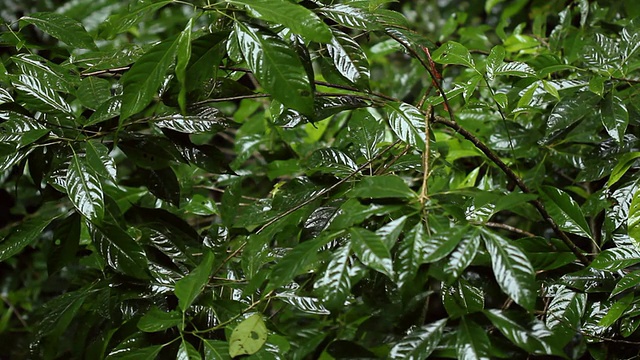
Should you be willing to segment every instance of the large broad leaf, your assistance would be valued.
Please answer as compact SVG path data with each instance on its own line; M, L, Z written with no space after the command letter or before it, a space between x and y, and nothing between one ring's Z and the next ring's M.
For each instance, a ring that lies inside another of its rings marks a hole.
M330 311L326 309L322 302L318 298L305 296L301 296L297 295L292 291L287 291L278 293L277 298L303 312L303 313L321 315L329 315Z
M24 74L22 74L16 77L12 77L12 82L16 89L22 91L32 97L45 104L49 107L63 112L69 114L73 113L71 106L56 91L44 84L42 82L39 78Z
M385 175L383 176L370 176L366 177L357 183L354 187L348 194L349 197L367 198L411 198L415 197L415 194L401 178L395 175Z
M416 148L421 151L423 151L425 147L425 116L421 114L419 110L410 104L404 103L386 103L385 108L389 120L389 124L394 133L402 140L406 143Z
M81 81L76 93L76 94L82 105L90 109L96 109L111 98L111 83L107 80L96 77L86 77Z
M449 256L444 268L444 272L448 278L448 282L451 283L456 280L471 263L475 257L480 246L481 239L479 231L474 226L474 231L469 234L468 232L463 240L459 243L454 251Z
M82 306L90 292L91 287L85 287L75 291L68 292L49 301L42 306L37 313L42 313L42 318L35 324L34 335L36 339L41 339L42 337L52 333L60 336L67 328Z
M640 262L640 248L636 245L624 245L604 250L598 254L591 264L592 267L596 269L611 271L611 272L621 270L636 264Z
M286 0L227 0L229 3L245 5L249 10L250 15L262 20L286 26L295 33L303 36L307 39L313 41L327 43L332 40L332 34L330 28L313 12L298 4L290 2Z
M551 186L543 186L540 190L540 194L549 213L553 219L563 231L567 231L578 235L593 239L590 228L579 206L566 192Z
M351 112L351 116L348 123L349 135L352 140L354 145L358 148L366 160L372 160L379 151L380 147L379 145L384 141L385 135L385 126L366 109L359 109Z
M0 243L0 263L18 253L25 247L40 238L45 228L56 218L61 215L58 208L55 204L47 203L37 213L13 229Z
M158 118L159 121L155 123L158 127L170 129L180 132L189 134L210 133L214 133L225 127L226 127L227 118L217 110L213 108L211 116L204 118L198 115L175 115Z
M304 67L295 51L286 43L275 35L236 21L234 33L238 44L243 56L262 87L277 100L283 104L300 112L305 115L314 117L314 96L311 82Z
M536 287L535 274L532 266L524 253L517 247L498 235L484 229L482 235L486 247L491 257L491 262L495 278L502 290L508 295L518 304L528 310L534 310L537 294Z
M342 25L352 28L362 30L380 30L382 27L377 21L374 15L364 9L344 4L336 4L331 6L323 7L319 11L328 18Z
M22 74L28 75L39 79L45 85L55 91L67 93L72 93L75 85L78 80L76 76L69 74L68 70L43 58L36 55L23 53L10 57L11 61L17 66Z
M427 359L439 343L441 339L444 327L446 323L447 319L442 319L427 325L422 326L412 332L395 345L392 348L389 354L389 358L394 359L416 360Z
M393 269L391 257L389 250L380 236L375 233L365 229L359 228L351 228L349 232L351 236L353 249L358 258L367 266L393 278Z
M147 278L148 274L147 265L148 261L145 252L135 240L126 232L118 227L113 225L106 224L99 226L91 226L91 234L94 243L100 254L109 266L118 271L127 275L137 278Z
M632 288L638 287L640 284L640 270L637 270L627 274L619 280L614 289L611 293L611 298L623 292Z
M441 294L442 302L450 318L456 318L465 315L484 310L484 293L482 289L471 285L464 279L461 279L451 286L443 284Z
M358 167L354 160L345 153L337 149L331 148L323 148L314 152L308 159L309 167L313 169L333 174L337 176L346 176L350 175L358 169Z
M635 240L637 246L640 248L640 189L634 193L629 210L628 218L627 221L628 233L631 238Z
M607 186L610 187L619 181L625 174L635 163L638 158L640 158L640 152L626 152L621 156L611 172L611 174L607 183Z
M575 334L575 332L580 326L581 319L585 311L587 298L587 294L576 292L563 286L559 288L548 307L546 315L546 324L548 328L552 330L555 336L560 336L563 342L569 341Z
M154 46L135 62L133 66L124 74L121 80L123 87L122 103L120 116L122 120L126 119L142 110L149 105L157 93L165 77L166 72L173 62L176 52L179 37L164 41Z
M195 299L202 291L204 287L209 281L209 275L211 274L214 258L213 253L206 251L200 264L186 276L179 280L175 284L175 294L178 299L180 308L183 312L187 311Z
M562 351L550 343L547 339L554 335L540 323L533 322L534 328L532 329L525 328L521 320L511 318L507 312L501 310L494 309L485 311L484 313L498 330L509 340L529 353L543 355L565 355Z
M178 349L176 356L176 360L200 360L201 356L198 350L189 342L183 339Z
M576 96L569 96L564 98L559 102L556 105L549 116L547 123L545 134L546 135L542 142L547 143L551 142L557 135L563 132L568 128L588 115L593 114L593 105L598 97L595 94L584 92Z
M432 59L436 62L442 64L454 64L463 65L471 68L475 68L475 64L468 49L463 45L457 42L449 41L433 52Z
M39 139L50 131L43 126L34 119L14 112L9 112L9 120L0 124L0 143L7 143L11 142L15 150L19 149Z
M71 201L81 214L90 220L99 223L102 219L104 215L104 199L101 181L94 169L87 164L87 160L85 156L81 156L74 152L71 157L67 171L66 188L69 197Z
M421 256L422 262L427 263L438 261L451 253L470 230L469 226L462 225L445 230L428 236L421 251Z
M360 47L352 38L345 34L336 30L334 33L335 36L327 46L327 51L332 60L335 67L340 74L360 89L369 89L369 63L365 53Z
M420 222L410 230L399 244L398 257L395 262L396 266L396 271L397 277L396 281L400 287L401 286L410 280L414 278L420 265L422 264L422 255L427 237L424 223Z
M182 314L176 310L167 312L162 310L157 307L153 307L137 322L137 328L145 332L156 332L166 330L182 323Z
M610 93L604 98L600 108L600 114L601 120L608 134L619 143L622 142L629 120L629 114L626 107L620 98Z
M164 0L160 1L154 0L141 0L132 3L120 13L109 16L100 27L100 35L106 38L110 38L132 27L142 20L144 16L161 8L173 2L172 0Z
M458 359L467 360L489 360L489 351L491 347L491 343L487 335L487 331L479 325L473 321L463 317L460 322L457 333L456 354Z
M205 357L205 360L231 360L231 356L229 354L229 345L226 341L214 340L203 340L203 344Z
M301 243L296 246L281 259L277 263L273 268L269 277L269 283L266 290L270 291L288 283L297 275L301 273L310 264L316 260L319 249L331 240L332 236L324 236Z
M345 300L349 294L351 289L351 277L349 272L350 266L351 243L347 242L335 251L332 256L322 277L315 283L315 287L319 290L322 295L323 302L330 308L338 308L344 305Z
M229 339L229 355L232 357L243 355L250 355L258 352L266 342L267 338L267 329L261 314L255 314L243 320L233 331Z
M19 20L22 28L25 23L34 25L50 35L64 42L73 48L97 50L97 47L91 37L80 23L64 15L50 12L39 12L24 16Z

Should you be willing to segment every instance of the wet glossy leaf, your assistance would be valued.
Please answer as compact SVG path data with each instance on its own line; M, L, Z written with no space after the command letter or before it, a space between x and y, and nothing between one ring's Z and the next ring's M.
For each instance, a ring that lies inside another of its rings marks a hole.
M340 24L351 28L363 30L380 30L381 28L380 24L376 21L375 17L370 13L361 8L353 7L346 4L337 4L321 8L320 12L328 18Z
M599 253L593 261L591 266L596 269L611 271L616 271L624 269L640 262L640 252L638 246L619 246L605 250Z
M38 140L50 131L34 119L14 112L9 112L9 120L0 124L0 143L7 143L11 142L14 149L14 151Z
M396 266L396 271L397 277L396 282L401 286L410 280L414 278L423 259L423 254L427 239L426 230L423 223L420 222L411 229L400 243L399 246L398 258L395 262Z
M217 132L226 126L228 119L214 108L214 116L207 118L203 118L200 116L180 115L178 114L160 118L158 122L155 123L158 127L170 129L180 132L190 134L209 133L213 133Z
M25 24L33 24L50 35L64 42L71 47L76 48L98 50L92 38L81 24L75 20L61 14L49 12L39 12L27 15L20 18L20 22L21 28Z
M110 98L100 105L97 108L91 116L87 120L85 124L87 126L96 124L119 116L121 111L122 101L121 96L115 96Z
M197 349L190 343L183 339L178 350L176 357L177 360L200 360L201 356Z
M536 71L527 64L522 62L512 61L514 62L508 62L496 67L494 71L494 76L506 75L506 76L529 77L536 77Z
M46 209L42 210L37 214L15 227L0 243L0 262L4 261L17 254L24 248L40 238L45 228L57 217L61 215L57 209L57 208L47 205Z
M81 214L90 220L99 223L102 219L104 215L104 197L102 188L102 184L96 171L88 165L86 157L74 152L70 158L69 167L67 168L66 189L72 203Z
M327 43L331 41L332 37L331 30L326 24L311 11L300 5L283 0L227 0L227 2L234 4L244 4L249 10L249 14L254 17L277 24L281 24L289 28L295 33L303 36L312 41Z
M485 295L482 289L471 285L465 280L462 279L450 286L443 284L441 294L442 302L450 318L457 318L461 316L484 310L484 297Z
M383 176L369 176L364 178L355 185L348 194L349 197L368 198L414 198L416 195L409 187L404 180L397 176L393 175L385 175Z
M402 140L406 143L422 151L425 147L425 122L424 115L421 114L417 108L405 103L387 103L385 106L385 110L389 119L389 124L394 133Z
M149 105L156 95L165 77L167 71L173 62L176 52L178 41L178 37L164 41L154 46L138 59L130 69L125 73L121 79L123 90L120 119L124 120L141 111Z
M612 186L620 180L624 175L634 164L639 157L640 159L640 152L629 152L622 155L619 159L612 171L607 184L608 188Z
M349 271L350 265L351 243L347 242L335 251L332 256L322 277L315 283L314 287L319 290L322 295L323 303L330 308L338 308L343 306L345 300L350 292L352 284Z
M347 35L334 29L334 36L329 44L327 44L327 52L332 60L335 67L340 74L360 89L368 89L370 76L369 67L369 63L365 53L356 42Z
M248 65L259 81L261 86L277 100L283 104L300 112L305 115L313 117L314 111L313 91L310 80L300 59L290 46L276 36L248 25L236 22L234 32L242 54Z
M413 360L426 359L433 352L440 341L447 319L442 319L427 325L422 326L416 329L406 336L399 342L393 346L389 354L389 358L394 359L406 359Z
M536 299L536 283L534 270L526 256L519 248L511 244L505 239L496 234L485 230L482 235L485 245L491 257L491 262L495 278L502 290L508 295L518 304L528 310L534 310Z
M586 269L566 274L559 279L559 283L565 285L570 288L589 293L596 292L608 292L612 290L617 280L612 273L592 268L586 268Z
M387 248L392 249L403 230L407 218L405 215L390 222L379 228L376 232L383 240Z
M381 238L376 233L360 228L351 228L349 232L351 236L353 250L357 257L367 266L393 278L393 269L390 252Z
M499 45L492 48L486 60L486 74L489 79L494 79L496 69L502 64L505 56L506 55L504 47Z
M356 110L351 113L351 119L349 120L348 127L350 131L350 135L353 139L355 146L359 148L365 159L370 160L379 152L379 145L384 139L385 131L385 127L366 110Z
M629 114L626 107L620 98L610 93L604 98L600 108L600 118L608 134L618 142L621 142L624 136L629 120Z
M356 171L358 167L356 163L346 154L338 149L330 148L324 148L316 151L311 155L308 161L309 165L312 169L330 173L340 176L346 176Z
M140 348L134 347L127 348L117 352L117 354L112 355L110 354L106 359L129 360L139 360L137 359L149 360L156 359L158 355L161 351L165 345L155 345L153 346L144 347Z
M469 50L463 45L459 43L453 41L449 41L443 45L433 52L432 57L433 61L442 64L454 64L463 65L475 69L475 63L471 56Z
M267 339L267 329L261 314L255 314L243 320L233 331L229 340L229 355L233 357L241 355L250 355L255 353L263 347Z
M635 240L637 248L640 248L640 190L637 190L633 196L630 207L627 221L628 233L631 238Z
M107 80L95 77L86 77L81 81L76 94L81 103L86 107L92 109L96 109L111 98L111 84Z
M577 292L565 287L561 287L555 294L548 307L546 319L546 326L557 336L561 337L564 343L568 342L575 334L575 329L580 328L581 319L585 312L587 298L586 294Z
M458 359L467 360L488 360L489 358L491 343L485 329L473 321L466 318L467 317L462 317L457 331L456 354Z
M308 266L316 260L319 249L331 240L332 238L328 236L324 236L303 242L293 248L282 258L277 262L268 278L269 282L267 290L275 289L284 285L291 281L297 275L303 271Z
M549 213L561 230L566 231L592 239L591 230L578 204L565 192L559 189L549 186L543 186L540 190L540 194L545 205Z
M186 103L187 85L186 83L187 79L186 70L191 58L192 30L193 18L190 19L185 28L180 34L177 41L176 56L177 57L175 71L176 78L177 78L180 85L180 89L179 93L178 102L182 113L186 113L187 104Z
M169 0L160 1L152 0L144 0L132 3L120 13L109 16L101 26L100 35L106 38L110 38L132 27L141 21L144 16L163 7L173 1Z
M484 314L488 317L496 328L509 340L529 353L538 354L546 354L550 355L555 354L562 354L561 350L557 349L545 339L538 335L547 335L544 337L549 337L553 335L549 330L543 331L542 334L536 334L535 332L524 327L521 321L515 320L509 317L508 312L500 310L493 309L489 310L485 310Z
M549 143L557 136L568 128L572 126L577 122L582 120L585 117L593 114L592 106L598 98L597 95L590 93L581 93L580 95L573 97L566 97L556 104L547 121L544 143Z
M137 322L137 328L145 332L156 332L165 330L181 324L182 322L182 314L176 310L167 312L155 307L153 307Z
M637 287L640 283L640 270L637 270L627 274L622 278L618 282L612 292L610 297L613 297L627 290Z
M49 107L69 114L73 113L71 106L67 103L65 99L54 90L44 84L38 77L22 74L12 78L12 82L16 89L20 90L39 101L45 104Z
M116 226L108 224L104 224L99 226L95 225L91 227L91 236L98 251L109 266L117 271L130 276L143 279L148 277L148 272L147 268L148 260L143 249L128 233Z
M21 73L33 77L37 78L46 86L57 92L72 93L74 86L78 79L74 76L69 74L67 70L58 65L51 62L39 56L31 54L18 54L18 55L11 57L11 61L19 68Z
M291 292L281 292L276 297L286 303L294 307L304 313L310 314L323 315L329 315L330 311L326 309L322 302L320 302L318 298L305 296L298 296Z
M444 269L445 274L447 274L450 282L458 278L471 263L477 254L481 240L480 235L478 231L474 231L466 236L459 242L456 248L450 255Z
M175 294L179 301L180 308L184 313L188 310L197 296L203 291L203 289L208 282L212 270L214 258L213 253L206 251L199 265L187 275L175 283Z
M68 292L53 299L44 304L40 310L42 317L37 324L35 331L35 338L39 339L51 333L60 333L64 331L76 315L87 298L90 288L86 287L75 291Z
M115 183L117 173L114 159L110 156L108 148L104 145L94 141L87 141L85 144L85 155L86 163L96 174L104 179L109 179Z
M118 143L118 147L138 166L146 169L157 170L165 169L170 165L180 160L184 161L174 143L163 137L150 135L140 136L135 136L127 137Z
M203 343L205 358L205 360L231 360L229 353L229 345L226 341L214 340L204 340Z
M422 261L428 263L437 261L445 257L451 253L469 231L471 227L465 226L458 226L460 227L447 229L433 234L427 238L421 252Z
M605 327L609 327L615 323L623 314L631 304L634 299L634 293L630 293L614 302L609 309L604 317L601 318L598 323L598 326Z

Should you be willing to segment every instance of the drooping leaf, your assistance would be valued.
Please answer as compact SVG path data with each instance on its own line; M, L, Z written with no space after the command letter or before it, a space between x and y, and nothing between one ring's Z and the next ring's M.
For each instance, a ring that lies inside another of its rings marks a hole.
M631 167L636 161L640 156L640 152L627 152L622 155L611 172L611 174L607 183L607 186L610 187L617 183Z
M590 228L579 206L566 192L551 186L544 186L540 188L540 194L549 213L553 219L557 223L561 230L570 232L582 236L593 239Z
M598 326L605 327L609 327L613 325L623 314L629 307L632 303L634 299L634 293L629 293L613 303L607 312L598 322Z
M640 284L640 270L637 270L627 274L622 278L620 279L611 293L611 297L615 296L629 289L636 287Z
M267 340L267 329L261 314L254 314L242 321L232 332L229 341L229 356L234 357L241 355L249 355L254 354L260 350Z
M67 170L66 189L71 201L81 214L90 220L99 223L102 219L104 215L104 197L102 188L102 184L95 170L88 165L86 157L73 152Z
M462 273L471 263L475 257L479 249L481 240L480 234L478 231L474 231L466 236L459 242L456 248L450 255L444 269L445 274L447 274L449 283L451 283L459 277Z
M186 113L187 104L186 103L187 85L186 83L187 79L186 70L191 57L191 44L193 17L188 23L184 30L180 34L177 41L176 56L177 58L175 70L176 77L180 85L178 101L182 113Z
M433 352L440 341L447 319L442 319L427 325L422 326L406 336L399 342L393 346L389 354L389 358L394 359L404 359L413 360L426 359Z
M76 94L81 103L86 107L94 110L100 107L100 106L111 98L111 83L107 80L95 77L86 77L80 82Z
M486 330L475 322L464 317L462 317L457 331L456 354L458 359L467 360L488 360L491 346Z
M428 236L421 251L421 256L422 262L427 263L435 262L445 257L451 253L470 229L468 226L460 226L456 228L451 228Z
M626 107L620 98L612 93L609 93L604 99L600 109L600 118L608 134L615 140L620 143L623 139L629 122L629 114Z
M364 178L355 185L347 195L351 197L366 198L412 198L416 195L400 177L393 175L385 175L383 176L369 176Z
M116 183L116 179L117 173L114 159L109 155L109 151L106 146L95 141L85 141L85 154L86 164L93 169L96 174L104 179L108 179Z
M175 294L178 299L180 308L183 312L187 311L195 299L202 291L204 287L208 282L212 270L214 258L213 253L206 251L200 264L186 276L179 280L175 284Z
M332 37L330 28L313 12L298 4L283 0L227 0L227 2L234 4L244 4L249 10L249 14L254 17L277 24L281 24L289 28L295 33L303 36L312 41L327 43L331 41Z
M640 248L640 190L637 190L634 194L629 209L628 217L627 222L628 233L631 238L635 240L637 248Z
M277 100L283 104L300 112L305 115L314 117L314 97L311 82L299 57L289 45L275 35L236 21L234 33L243 56L262 87Z
M548 355L558 355L563 354L562 350L557 348L545 338L552 336L552 333L541 324L537 326L542 326L541 331L535 332L534 329L527 329L522 322L514 319L510 317L508 312L496 309L484 310L484 313L498 330L509 340L526 351L533 354ZM540 336L544 334L544 338Z
M27 220L15 227L0 243L0 263L19 253L25 247L37 240L42 234L44 229L56 218L61 215L59 209L52 204L48 204Z
M91 236L96 247L99 253L109 266L117 271L133 277L143 279L148 278L148 270L147 268L148 260L143 249L128 233L116 226L108 224L91 226Z
M389 124L391 128L398 137L406 143L420 150L425 149L425 117L420 113L418 109L413 106L406 103L386 103L385 108L389 120Z
M494 79L496 69L502 64L505 56L505 49L500 45L493 47L490 52L486 60L486 74L489 79Z
M29 117L13 112L9 112L8 116L9 120L0 124L0 143L13 143L12 147L15 151L38 140L50 131L35 120Z
M335 30L333 32L334 36L329 44L327 44L327 52L332 60L335 67L340 74L360 89L368 89L370 76L368 60L364 52L357 43L347 35L339 31Z
M591 264L592 267L596 269L611 271L616 271L624 269L640 262L640 247L636 246L618 246L613 248L604 250L598 254Z
M424 223L420 222L411 229L400 243L398 253L398 260L396 260L396 271L397 277L396 282L401 286L413 278L416 274L419 267L422 263L424 249L427 237Z
M201 356L199 352L191 343L186 341L183 339L181 343L176 356L176 360L200 360Z
M585 311L587 298L586 294L577 292L565 287L560 287L551 301L547 310L546 323L547 327L554 332L554 335L560 337L565 341L569 341L575 334L580 325L581 319Z
M511 244L505 239L494 233L483 229L482 235L485 245L491 257L491 262L494 274L501 289L508 295L518 304L528 310L534 310L537 291L534 270L526 256L519 248Z
M325 235L299 244L291 250L281 259L277 263L273 268L268 278L269 282L266 290L272 290L288 283L297 275L317 258L317 254L320 248L331 240L333 237Z
M330 308L338 308L342 306L351 289L351 277L349 271L350 265L351 243L347 242L335 251L331 259L328 264L326 269L321 278L313 286L321 292L323 302Z
M69 114L73 113L72 109L69 103L60 95L56 91L42 83L42 82L38 77L22 74L12 78L12 82L16 89L20 90L39 101L45 104L49 107L60 111Z
M167 312L162 310L157 307L153 307L137 322L137 328L145 332L159 332L176 326L182 323L182 314L176 310Z
M350 232L354 252L361 261L367 266L393 278L393 269L390 252L381 238L376 233L360 228L355 227L350 229L349 234Z
M120 117L122 121L141 111L148 106L156 95L165 77L166 72L173 62L176 53L179 37L160 42L154 46L138 59L130 69L125 73L121 79L123 90L121 110Z
M25 24L33 24L50 35L64 42L71 47L74 48L97 50L97 47L92 38L81 24L73 19L61 14L50 12L37 12L24 16L19 19L21 27Z

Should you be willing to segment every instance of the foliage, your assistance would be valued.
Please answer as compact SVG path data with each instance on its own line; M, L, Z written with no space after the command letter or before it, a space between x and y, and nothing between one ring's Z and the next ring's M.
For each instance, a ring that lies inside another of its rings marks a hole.
M143 358L224 359L457 358L470 359L544 357L609 359L636 356L640 337L640 251L639 130L640 6L636 1L393 1L171 0L11 2L0 13L6 22L0 35L0 196L1 338L0 353L13 358Z

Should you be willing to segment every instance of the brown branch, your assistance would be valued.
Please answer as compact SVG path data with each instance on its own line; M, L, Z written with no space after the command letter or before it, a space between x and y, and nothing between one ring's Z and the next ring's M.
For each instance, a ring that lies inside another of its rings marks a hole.
M433 122L442 124L453 129L460 134L482 152L507 175L508 178L515 182L522 191L529 194L533 193L523 181L520 177L515 174L491 149L471 133L462 127L457 123L440 116L434 116ZM567 235L566 233L561 230L556 222L552 218L541 201L536 199L531 201L532 205L535 207L542 217L550 226L554 232L569 248L584 265L588 266L591 262L580 250Z
M506 230L522 235L529 237L535 237L536 235L530 232L505 224L501 223L490 222L486 222L484 225L491 227L498 228Z

